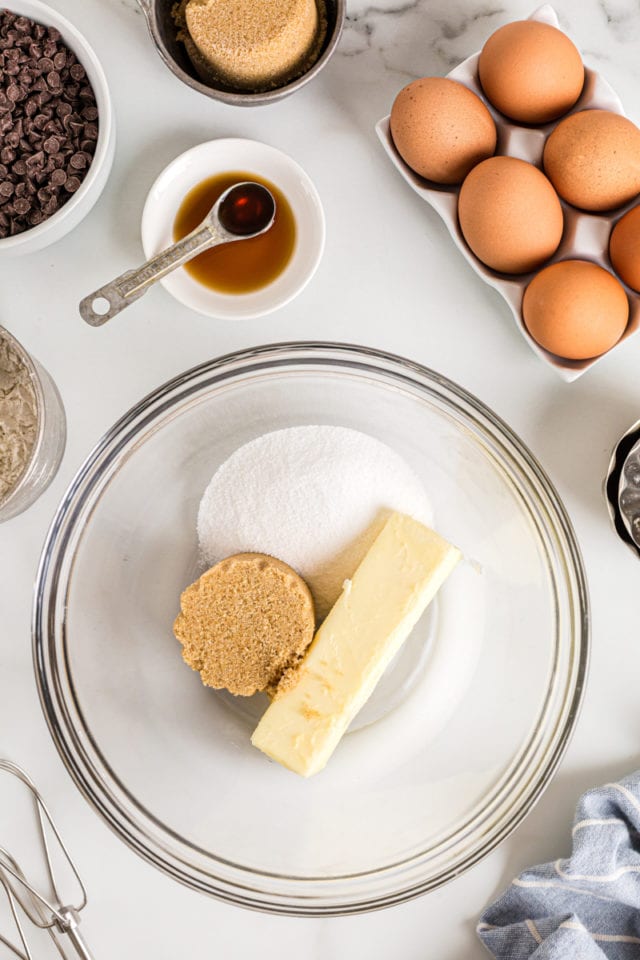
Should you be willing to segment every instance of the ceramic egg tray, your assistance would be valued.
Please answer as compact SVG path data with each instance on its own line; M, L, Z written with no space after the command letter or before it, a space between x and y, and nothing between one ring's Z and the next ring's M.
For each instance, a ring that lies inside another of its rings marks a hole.
M393 143L388 115L376 124L376 131L393 164L416 192L437 211L446 224L454 241L477 274L501 294L508 304L520 331L533 350L567 382L575 380L602 357L583 360L569 360L555 356L538 345L529 334L522 319L522 303L524 292L534 273L513 276L497 272L487 267L472 253L461 233L457 215L459 186L441 186L426 180L413 172L401 158ZM638 198L609 214L592 214L580 211L561 200L564 217L563 235L559 248L546 264L569 259L586 259L612 270L608 254L609 236L613 226L624 213L638 203ZM479 83L477 66L479 57L479 52L468 58L446 76L474 91L486 105L495 121L498 134L496 154L515 157L532 163L542 169L542 158L545 141L560 119L540 127L522 126L508 120L488 102ZM591 108L605 109L620 114L624 113L621 102L615 92L598 73L585 68L585 83L581 96L569 113ZM640 327L640 296L623 284L629 298L631 315L620 344ZM545 5L532 14L530 19L560 27L553 7Z

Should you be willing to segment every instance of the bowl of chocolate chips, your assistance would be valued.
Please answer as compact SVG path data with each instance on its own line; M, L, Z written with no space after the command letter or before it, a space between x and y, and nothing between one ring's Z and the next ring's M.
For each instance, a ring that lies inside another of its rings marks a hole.
M94 51L80 32L67 20L40 0L10 0L11 6L0 6L0 257L34 252L61 238L84 218L101 194L109 175L115 151L115 130L111 101L104 72Z

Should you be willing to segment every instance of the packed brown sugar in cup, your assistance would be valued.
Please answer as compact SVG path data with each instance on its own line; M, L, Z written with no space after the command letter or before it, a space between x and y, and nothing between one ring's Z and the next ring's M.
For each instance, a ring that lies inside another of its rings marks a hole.
M263 690L273 694L281 678L298 664L312 640L315 627L315 614L313 601L307 585L287 564L263 554L245 553L230 557L215 565L182 592L181 611L174 624L174 634L183 646L183 659L193 669L199 672L204 685L229 690L232 694L248 696Z
M278 87L303 74L318 57L327 29L324 0L196 0L182 0L174 6L173 14L178 30L178 38L184 43L192 63L205 83L222 84L241 90L257 92Z

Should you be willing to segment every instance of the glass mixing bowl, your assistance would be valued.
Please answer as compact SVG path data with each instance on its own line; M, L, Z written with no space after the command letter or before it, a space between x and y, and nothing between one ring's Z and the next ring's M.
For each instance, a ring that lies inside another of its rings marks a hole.
M51 527L39 568L34 615L34 655L42 704L56 745L77 786L117 834L149 861L191 887L235 903L279 913L321 915L358 912L403 901L452 879L494 848L525 816L550 780L576 723L588 656L588 601L579 549L559 497L533 456L502 421L463 389L417 364L372 350L341 345L300 343L257 348L206 363L159 388L124 416L96 446L70 486ZM435 609L423 619L324 772L306 781L272 763L251 746L249 738L261 705L206 689L184 664L171 630L181 591L199 572L195 524L199 500L213 472L238 446L265 432L296 424L341 424L374 435L398 451L422 478L434 506L436 530L461 548L466 558L442 589Z

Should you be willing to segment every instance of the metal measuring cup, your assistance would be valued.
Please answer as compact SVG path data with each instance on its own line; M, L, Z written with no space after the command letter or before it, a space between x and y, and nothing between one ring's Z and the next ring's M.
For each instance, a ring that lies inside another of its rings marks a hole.
M304 74L281 87L258 93L240 92L221 83L215 86L204 83L197 73L189 58L183 43L177 39L177 29L171 12L177 0L137 0L146 18L151 36L160 56L166 65L176 77L193 89L211 98L236 106L254 106L271 103L282 99L304 86L322 70L332 55L340 38L345 20L346 0L325 0L327 24L327 30L319 56Z
M628 430L615 447L610 462L605 484L605 495L611 521L621 540L627 544L635 555L640 559L640 420Z

